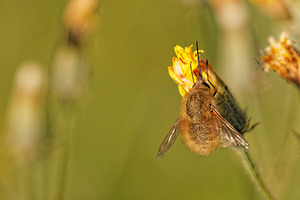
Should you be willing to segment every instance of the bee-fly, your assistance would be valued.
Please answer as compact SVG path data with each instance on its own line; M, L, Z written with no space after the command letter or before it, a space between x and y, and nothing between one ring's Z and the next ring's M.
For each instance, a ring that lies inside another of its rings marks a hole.
M210 89L210 82L202 77L199 58L198 45L196 42L197 50L197 55L199 71L199 75L198 79L190 91L186 93L181 102L180 117L177 119L160 146L157 154L157 158L161 158L172 146L177 138L180 132L184 143L190 150L197 154L203 155L207 155L209 154L218 147L230 147L241 150L248 151L249 147L247 142L241 134L224 118L221 115L216 109L222 102L218 102L214 96L217 93L211 94Z

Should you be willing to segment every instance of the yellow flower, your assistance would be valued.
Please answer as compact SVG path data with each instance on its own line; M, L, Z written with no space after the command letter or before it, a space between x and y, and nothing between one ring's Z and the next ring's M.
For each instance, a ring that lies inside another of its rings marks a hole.
M297 85L298 88L300 88L300 56L298 52L293 48L293 41L288 38L289 32L285 31L281 33L279 41L275 41L274 37L269 37L269 41L270 45L265 48L265 55L261 51L259 58L259 62L265 71L267 72L272 69L285 79L290 82L292 82Z
M173 66L168 67L169 74L174 81L178 84L178 88L181 96L184 96L192 87L197 80L199 76L199 72L197 56L197 51L192 51L192 45L188 47L183 48L177 44L174 48L177 57L173 57ZM203 78L210 86L212 95L217 89L217 94L223 94L226 88L226 86L220 78L216 74L209 63L204 59L200 57L200 63L201 73ZM204 52L202 49L198 51L203 54ZM193 76L192 74L193 71Z
M183 96L190 90L197 79L199 75L199 72L197 58L197 51L193 52L191 48L192 48L193 45L183 48L181 46L177 45L174 48L175 52L177 56L173 58L173 66L169 66L168 68L169 74L174 81L178 84L179 91L182 96ZM205 51L201 50L198 52L202 53ZM193 71L193 76L191 71L191 70Z

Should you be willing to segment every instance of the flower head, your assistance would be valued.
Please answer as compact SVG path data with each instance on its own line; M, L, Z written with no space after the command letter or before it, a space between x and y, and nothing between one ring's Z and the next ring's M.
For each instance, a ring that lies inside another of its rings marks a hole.
M173 66L168 67L169 74L174 81L178 84L179 91L182 96L192 88L194 76L198 77L199 71L197 67L197 55L195 56L193 51L191 50L192 46L183 48L181 46L177 45L176 45L174 49L177 56L173 58ZM192 75L192 72L196 74Z
M192 45L188 47L183 48L177 44L174 48L177 57L173 57L173 66L168 67L169 74L174 81L178 84L178 88L181 96L184 96L193 86L199 76L199 70L197 56L197 51L192 51ZM225 86L223 82L216 74L209 63L204 59L200 57L200 63L201 73L203 78L210 86L212 94L217 90L213 88L218 88L218 92L224 92L224 88ZM204 53L204 50L199 50L199 53Z
M285 79L290 82L292 82L297 85L298 88L300 88L300 57L299 52L296 51L293 46L294 41L288 38L289 34L286 30L282 33L281 33L279 41L275 41L274 37L269 37L269 43L270 45L265 48L265 53L261 52L259 58L259 63L267 73L271 68L272 69Z
M70 38L76 42L81 42L95 26L97 18L95 13L97 8L98 2L98 0L70 0L66 8L64 18L64 22L70 37Z

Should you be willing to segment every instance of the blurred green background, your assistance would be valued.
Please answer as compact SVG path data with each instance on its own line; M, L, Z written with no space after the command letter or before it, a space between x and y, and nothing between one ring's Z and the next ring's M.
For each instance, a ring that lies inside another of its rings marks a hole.
M84 54L90 68L90 75L87 91L76 108L75 114L77 119L72 136L74 143L70 156L70 163L68 167L68 180L65 184L66 196L62 199L129 199L261 199L256 191L234 151L230 149L219 149L209 157L200 157L189 152L179 139L167 154L160 160L155 159L158 147L178 116L181 98L176 85L168 75L167 66L172 65L172 58L175 54L173 49L175 45L188 46L198 40L201 48L207 52L203 56L208 59L218 74L230 88L242 107L246 109L253 122L262 122L259 126L245 136L250 146L250 153L269 190L279 199L300 199L299 142L294 133L300 133L299 118L299 90L274 73L265 74L258 66L254 58L258 56L258 51L268 45L267 36L274 35L277 39L281 31L293 27L294 19L272 16L247 1L242 1L242 12L229 19L241 18L243 24L233 28L222 21L219 7L205 1L187 0L176 0L158 1L142 0L112 1L104 0L99 2L96 14L97 19L96 26L84 44ZM5 1L0 1L0 56L0 123L3 142L6 136L7 112L11 97L15 73L22 62L32 60L40 62L48 69L52 63L53 56L65 38L65 31L62 20L67 1L54 0L50 1L29 0L25 1ZM15 177L20 169L16 165L6 145L1 146L0 178L0 198L5 199L15 199ZM299 37L297 30L292 28L291 37L297 42ZM62 147L51 146L50 152ZM43 156L47 159L48 150ZM241 22L232 21L234 25ZM225 14L236 13L231 11Z

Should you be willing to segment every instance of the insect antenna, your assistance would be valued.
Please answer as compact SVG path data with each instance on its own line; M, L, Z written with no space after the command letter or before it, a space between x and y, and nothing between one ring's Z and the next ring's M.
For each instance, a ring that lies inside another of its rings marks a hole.
M199 53L198 45L198 41L196 41L197 57L198 64L199 70L199 78L203 79L201 72L200 62Z

